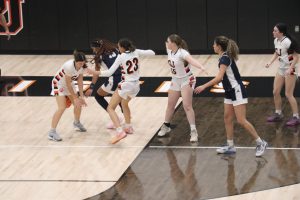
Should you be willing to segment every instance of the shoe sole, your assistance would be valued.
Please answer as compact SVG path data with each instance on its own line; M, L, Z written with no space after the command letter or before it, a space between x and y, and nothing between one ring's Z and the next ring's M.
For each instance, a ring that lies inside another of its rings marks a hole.
M197 140L190 140L190 142L198 142L198 138Z
M296 126L300 124L300 123L297 123L293 124L284 124L287 126Z
M86 132L88 130L82 130L79 128L74 126L74 129L79 132Z
M216 151L218 155L219 154L227 154L225 155L235 154L236 152L237 151L232 152L234 151L228 152L220 152Z
M171 131L172 130L168 131L163 135L161 135L157 134L158 137L163 137L167 135L167 134L171 132Z
M126 133L125 135L121 137L115 138L111 141L111 144L115 144L126 137L127 135Z
M256 155L256 157L260 157L263 156L268 146L268 144L266 144L264 151L261 155Z
M61 140L57 140L54 138L50 136L48 136L48 139L56 142L62 141L62 138Z

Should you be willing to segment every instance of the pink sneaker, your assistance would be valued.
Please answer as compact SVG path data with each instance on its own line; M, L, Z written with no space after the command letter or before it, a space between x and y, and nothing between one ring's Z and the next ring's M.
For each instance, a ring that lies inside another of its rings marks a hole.
M127 134L133 134L134 130L132 127L133 126L128 126L130 127L126 127L123 129L126 133Z
M279 122L283 120L283 115L282 114L274 113L274 114L268 117L267 120L269 122Z
M122 131L122 132L117 134L111 141L111 144L115 144L127 136L128 135L124 132L126 131Z
M293 117L289 119L286 123L287 126L294 126L300 124L300 119L296 117Z

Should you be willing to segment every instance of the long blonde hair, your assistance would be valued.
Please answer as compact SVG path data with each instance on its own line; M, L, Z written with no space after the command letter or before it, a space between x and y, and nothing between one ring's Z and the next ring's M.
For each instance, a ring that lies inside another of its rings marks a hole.
M228 38L224 36L219 36L215 38L214 42L222 48L222 51L226 52L230 59L237 61L238 60L239 48L234 40Z

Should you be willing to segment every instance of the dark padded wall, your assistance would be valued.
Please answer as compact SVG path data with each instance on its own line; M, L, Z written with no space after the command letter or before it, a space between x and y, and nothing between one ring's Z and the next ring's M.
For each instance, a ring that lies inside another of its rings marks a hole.
M294 31L294 26L300 24L300 0L291 0L287 3L277 0L250 0L179 0L74 0L53 0L49 1L29 0L23 4L24 29L16 36L12 36L11 40L7 41L5 36L0 37L0 53L69 53L75 48L88 51L90 41L98 37L103 37L116 42L124 36L132 39L138 48L150 48L160 53L165 53L165 41L168 35L178 32L187 42L191 52L196 53L211 52L214 37L218 35L225 35L237 41L242 52L252 53L273 52L273 45L272 28L278 22L284 22L289 25L291 33L300 41L300 34ZM19 0L10 0L15 4Z

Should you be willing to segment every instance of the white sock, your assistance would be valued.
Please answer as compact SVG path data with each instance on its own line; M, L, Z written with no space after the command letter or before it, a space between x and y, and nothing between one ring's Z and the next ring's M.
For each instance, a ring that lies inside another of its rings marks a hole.
M282 114L282 110L275 110L275 114L276 113L280 115Z
M123 131L122 127L117 127L119 128L116 128L117 133L121 133Z
M227 140L228 145L232 147L233 145L234 147L234 143L233 140Z
M194 125L190 125L191 130L196 130L196 126Z
M258 144L261 144L263 142L261 138L259 136L256 140L257 145Z
M51 128L50 131L52 132L56 132L56 128Z
M293 117L297 117L295 118L299 119L299 114L298 113L294 113L293 116Z

